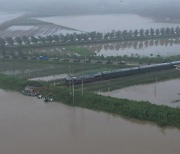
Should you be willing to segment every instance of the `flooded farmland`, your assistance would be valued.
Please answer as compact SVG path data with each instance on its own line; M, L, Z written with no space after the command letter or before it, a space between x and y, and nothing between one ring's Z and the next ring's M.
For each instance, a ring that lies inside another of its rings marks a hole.
M104 57L113 56L118 56L139 57L152 57L163 56L163 57L179 55L180 45L180 38L170 38L168 39L156 39L141 41L143 40L135 41L114 42L110 43L101 43L91 44L81 45L77 45L77 47L82 48L87 48L98 56L99 56L103 55ZM69 50L68 50L64 47L54 46L56 47L46 47L30 49L25 49L22 51L19 50L12 52L8 50L4 51L0 49L0 57L5 57L8 55L14 57L21 57L26 56L30 57L35 56L46 55L49 57L65 57L66 54L70 56L74 53Z
M6 21L11 20L23 14L21 13L10 13L0 12L0 24L1 24Z
M142 153L151 154L167 154L171 153L175 154L179 154L180 148L179 144L180 142L180 130L171 128L161 128L152 123L136 121L137 120L127 120L120 117L111 115L106 113L91 111L86 109L69 107L60 103L55 103L47 104L42 101L32 97L23 96L19 93L0 90L0 119L1 123L0 142L0 151L4 154L12 154L16 153L21 154L47 154L51 153L72 154L111 154L109 153L117 154L121 153L126 154L138 154Z
M48 22L53 23L59 25L61 25L79 30L86 32L96 31L101 32L110 32L114 29L115 30L126 30L124 29L130 30L141 29L141 28L145 29L154 28L171 27L175 27L179 24L167 23L161 23L155 22L151 19L142 17L134 14L107 14L103 15L92 15L66 16L55 16L51 17L37 18L37 19Z
M153 104L162 105L166 105L172 107L180 107L180 79L176 79L178 80L171 80L163 82L159 82L151 84L140 85L132 86L118 90L113 91L109 92L102 93L103 95L108 96L119 98L126 98L128 99L141 101L142 100L152 102Z
M115 57L116 56L143 57L154 57L161 56L165 57L168 56L179 55L180 45L180 39L178 38L174 39L170 38L171 39L156 39L141 41L128 41L120 42L108 43L100 44L88 45L84 46L95 52L97 56L99 56L103 55L104 57L113 56Z

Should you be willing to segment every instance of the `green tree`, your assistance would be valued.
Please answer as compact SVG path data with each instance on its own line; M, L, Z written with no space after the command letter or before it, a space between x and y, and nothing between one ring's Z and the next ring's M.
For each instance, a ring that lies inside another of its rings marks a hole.
M153 36L154 36L155 31L154 30L152 27L150 30L150 35Z
M112 30L111 34L110 32L110 39L114 39L115 37L115 30Z
M42 43L46 43L46 38L41 36L38 36L39 41Z
M97 40L102 40L103 38L103 33L98 32L97 35Z
M139 33L137 29L134 31L134 37L137 38Z
M0 38L0 46L3 47L4 47L6 43L4 39L2 38Z
M170 28L167 27L165 31L166 36L167 35L170 35Z
M46 36L46 38L47 42L52 43L53 39L54 39L52 35L50 35Z
M23 36L22 39L22 40L26 45L30 44L30 41L28 37L27 36Z
M128 34L127 30L124 30L122 33L123 38L128 38Z
M92 40L96 40L97 36L97 34L94 30L93 32L90 32L90 36Z
M165 28L161 28L160 30L161 34L161 36L164 36L165 34Z
M173 27L170 29L170 34L173 35L175 34L175 31Z
M37 38L33 36L32 35L30 39L33 44L37 44L38 42L38 38Z
M129 39L133 37L133 31L131 29L128 33L128 37Z
M12 37L6 37L6 42L10 45L14 45L14 41Z
M141 38L142 37L144 36L144 29L140 29L139 33Z
M116 31L115 36L117 39L121 39L122 37L122 32L119 30L120 31Z
M177 36L178 35L180 34L180 29L178 25L175 30Z
M14 39L15 41L18 45L22 45L22 41L23 42L21 38L19 37L17 37Z
M145 36L148 37L150 32L148 28L146 31L145 29Z
M104 35L104 39L107 40L110 38L110 33L109 32Z
M160 31L161 30L157 29L155 31L156 36L159 36L160 35Z

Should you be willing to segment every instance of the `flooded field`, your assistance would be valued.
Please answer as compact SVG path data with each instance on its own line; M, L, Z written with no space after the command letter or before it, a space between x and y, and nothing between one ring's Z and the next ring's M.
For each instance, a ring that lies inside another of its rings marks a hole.
M125 154L171 154L179 154L180 148L179 144L180 142L180 130L169 128L161 128L152 123L142 122L134 120L127 120L120 117L100 112L92 111L80 108L75 108L57 103L47 104L42 101L32 97L27 97L15 92L7 92L0 89L0 120L1 124L0 139L0 149L1 153L6 154L48 154L52 153L71 154L111 154L109 153L118 154L120 153Z
M139 57L148 57L171 56L178 55L180 54L179 49L180 51L180 38L170 38L168 39L156 39L141 41L131 41L121 42L107 43L93 44L81 45L77 45L77 47L82 48L88 48L93 54L94 52L96 56L100 56L102 55L106 57L111 56L118 56ZM35 56L46 55L49 57L56 57L60 58L70 56L72 56L74 53L64 47L54 46L56 47L46 47L30 49L26 49L22 51L17 50L17 51L12 52L7 50L8 51L0 51L0 55L1 57L5 57L8 55L14 57L21 57L26 56L30 57Z
M17 26L12 26L8 28L1 30L0 31L0 35L3 39L4 38L11 36L15 37L19 36L17 37L27 36L29 37L33 35L34 36L45 36L58 34L57 35L63 34L66 35L67 33L71 34L75 32L78 33L80 32L66 28L63 28L57 25L52 24L48 24L44 23L45 24L30 26L23 26L25 25Z
M171 27L176 27L177 25L178 24L165 23L161 23L155 22L151 19L138 16L139 15L131 14L108 14L104 15L89 15L69 16L57 16L41 18L36 18L43 21L44 21L53 23L59 25L61 25L79 30L87 32L95 31L102 32L110 32L114 29L115 30L125 30L125 29L129 30L142 29L140 28L147 29L151 28Z
M26 15L22 16L24 14L22 13L4 13L0 12L0 24L2 24L3 22L3 26L1 26L0 33L1 38L12 37L19 37L26 36L30 37L31 36L44 36L53 35L58 34L56 35L62 34L66 35L65 34L69 33L71 34L75 32L78 33L80 32L67 27L65 27L51 23L44 22L36 20L26 17ZM8 23L4 23L6 21L8 21Z
M11 20L23 14L19 13L10 13L0 12L0 24L1 24L6 21Z
M103 95L108 96L119 98L125 98L133 100L138 100L138 101L142 100L151 102L155 104L161 105L165 105L173 107L180 107L180 79L176 79L178 80L171 80L163 82L157 82L157 83L141 85L133 86L109 92L102 93Z
M144 57L148 57L167 56L178 55L180 54L179 49L180 51L180 39L178 38L174 39L159 39L140 41L133 41L119 42L100 44L88 45L84 46L95 52L97 56L101 56L102 55L106 57L109 56L130 56L139 57L137 56Z

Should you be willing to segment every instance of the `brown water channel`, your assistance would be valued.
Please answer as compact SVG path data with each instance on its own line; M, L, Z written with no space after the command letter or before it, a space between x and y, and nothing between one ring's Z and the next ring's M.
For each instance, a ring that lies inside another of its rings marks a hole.
M163 82L157 82L157 83L141 85L133 86L117 90L109 92L102 93L103 95L108 96L119 98L126 98L128 99L141 101L142 100L151 102L155 104L161 105L165 105L173 107L180 107L180 79L176 79L178 80L171 80Z
M115 116L100 112L96 112L80 108L74 108L58 103L45 104L43 101L32 97L24 96L19 93L0 90L0 153L5 154L80 154L146 154L179 154L180 150L180 130L169 128L161 128L152 123L136 121L137 120L127 120L117 116Z

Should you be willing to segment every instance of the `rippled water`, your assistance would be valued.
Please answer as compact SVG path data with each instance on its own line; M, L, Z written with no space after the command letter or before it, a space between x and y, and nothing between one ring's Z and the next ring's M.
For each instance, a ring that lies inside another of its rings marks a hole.
M136 121L137 120L127 120L120 117L111 115L106 113L91 111L86 109L70 107L59 103L46 104L41 100L31 97L24 96L15 92L8 92L0 90L0 145L0 152L3 154L69 154L124 154L179 154L180 148L180 130L169 128L161 128L152 123Z

